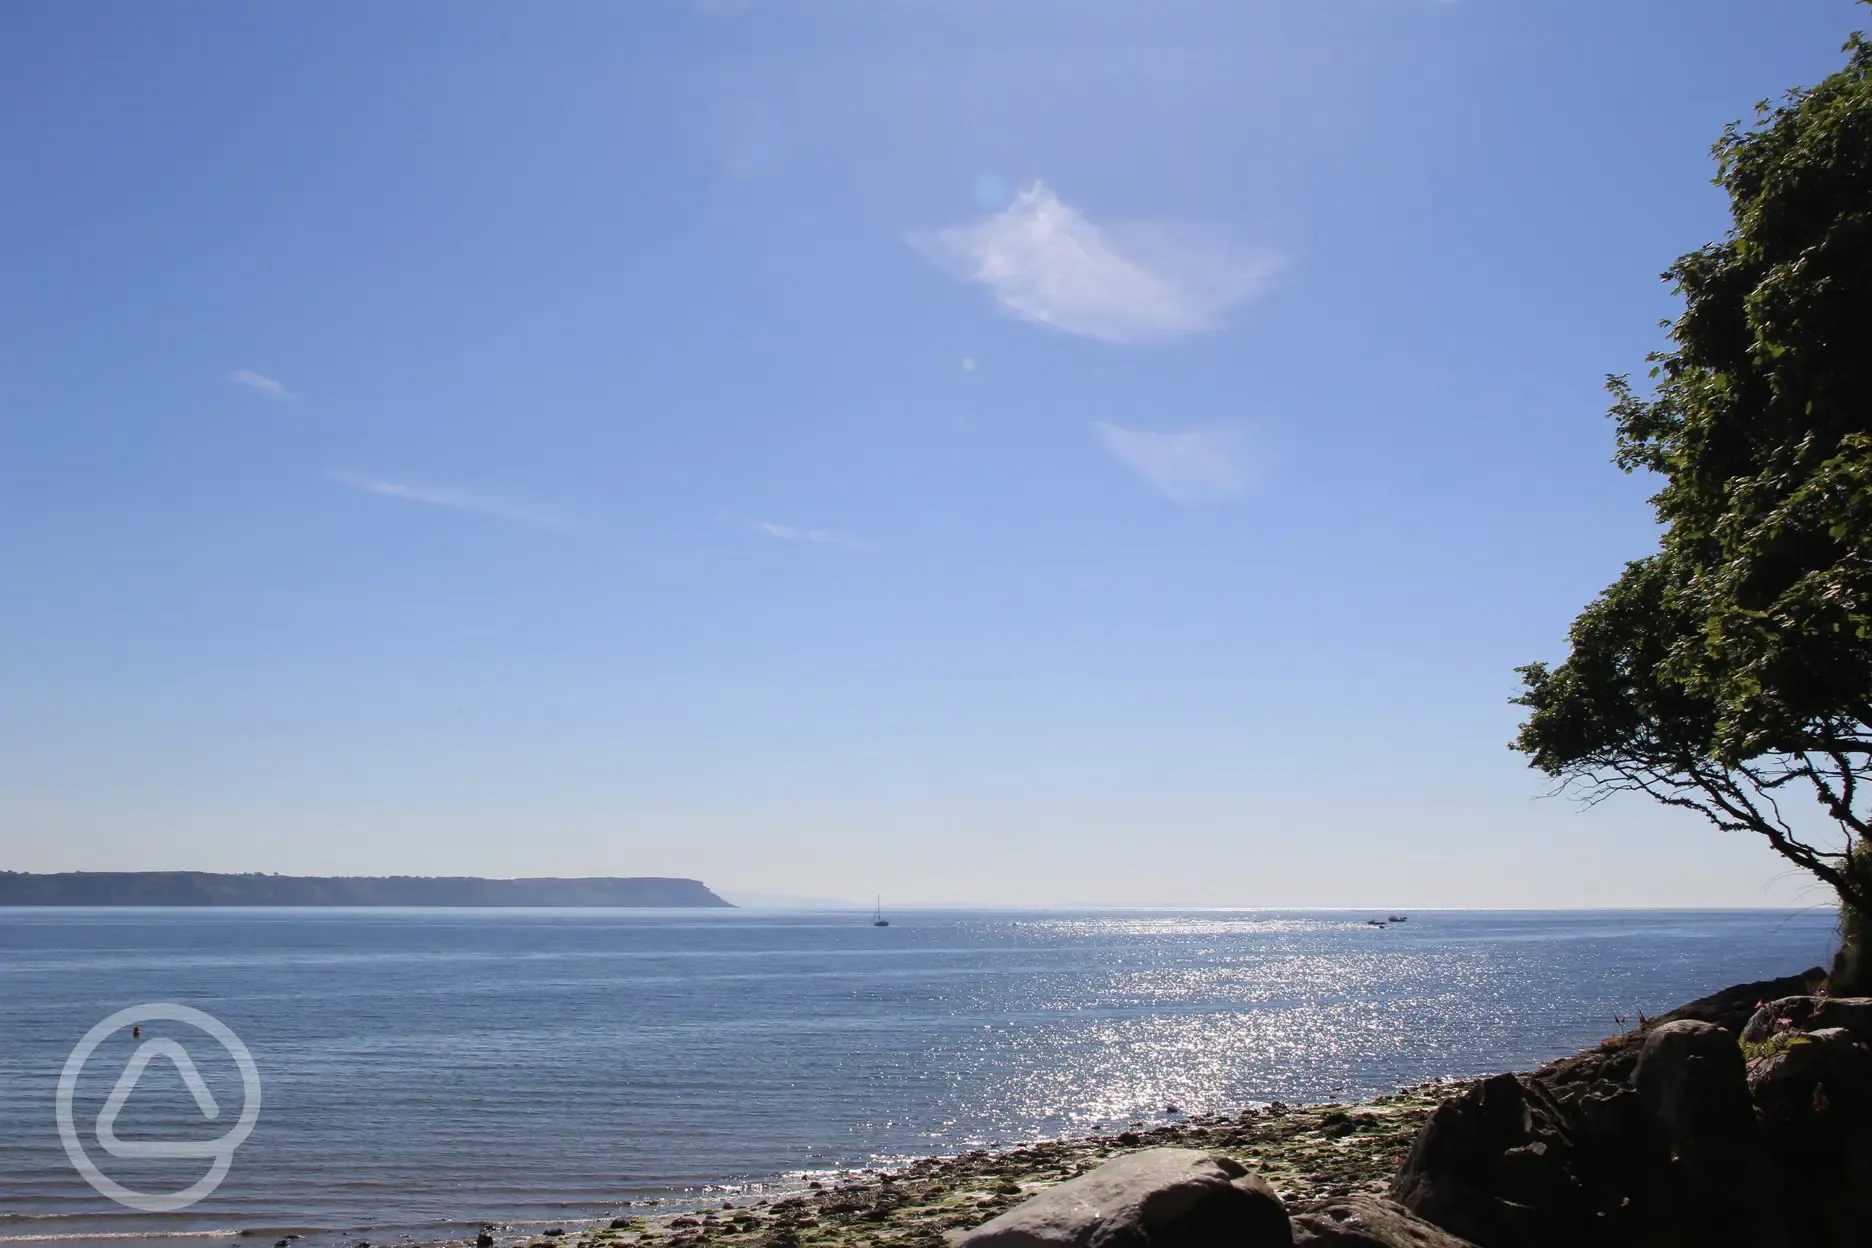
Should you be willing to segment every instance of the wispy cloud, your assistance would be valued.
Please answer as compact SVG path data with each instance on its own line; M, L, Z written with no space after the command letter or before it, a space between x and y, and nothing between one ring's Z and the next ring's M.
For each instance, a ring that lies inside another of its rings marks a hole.
M227 374L228 381L272 398L283 399L293 397L282 383L270 377L248 370L238 370Z
M1277 257L1200 239L1189 231L1156 224L1102 229L1039 182L1016 195L1008 207L976 223L912 235L910 242L958 277L987 286L1002 304L1024 318L1069 332L1121 344L1212 329L1228 307L1267 288L1278 266Z
M386 497L477 514L518 523L559 528L570 528L570 522L563 516L515 504L456 487L392 480L341 468L331 470L331 479L349 488Z
M874 552L880 548L876 543L835 531L762 521L754 523L751 527L756 531L778 539L827 545L854 552Z
M1236 428L1216 427L1174 432L1154 432L1135 430L1104 422L1095 422L1092 429L1106 452L1168 498L1181 505L1192 506L1225 502L1243 495L1254 485L1255 469L1243 432Z

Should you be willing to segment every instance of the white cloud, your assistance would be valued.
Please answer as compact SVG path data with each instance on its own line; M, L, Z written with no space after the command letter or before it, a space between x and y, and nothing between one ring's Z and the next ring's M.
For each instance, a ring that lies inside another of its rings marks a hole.
M754 530L778 539L828 545L855 552L871 552L880 549L876 543L834 531L762 521L752 525Z
M480 495L454 487L398 481L370 476L347 469L333 469L331 475L334 480L349 488L386 497L473 513L519 523L561 528L571 527L564 517Z
M1244 495L1254 482L1254 468L1241 430L1229 428L1206 428L1175 432L1152 432L1129 429L1105 422L1095 422L1092 428L1106 452L1174 502L1186 506L1224 502Z
M245 370L238 370L228 374L227 380L235 384L245 387L272 398L287 398L292 396L283 384L278 381L253 371Z
M1275 257L1200 240L1188 232L1159 225L1109 229L1097 226L1039 182L1016 195L1010 206L976 223L912 236L910 241L958 277L986 285L1002 304L1026 319L1067 331L1120 344L1211 329L1228 307L1266 288L1278 266Z

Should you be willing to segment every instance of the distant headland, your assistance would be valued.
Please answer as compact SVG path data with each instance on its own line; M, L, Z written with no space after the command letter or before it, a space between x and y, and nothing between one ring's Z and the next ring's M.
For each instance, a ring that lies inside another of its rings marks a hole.
M0 871L0 906L336 906L733 908L731 904L694 879L647 877L489 879L469 877L304 877L263 874L222 874L187 871L161 872L79 872L40 874Z

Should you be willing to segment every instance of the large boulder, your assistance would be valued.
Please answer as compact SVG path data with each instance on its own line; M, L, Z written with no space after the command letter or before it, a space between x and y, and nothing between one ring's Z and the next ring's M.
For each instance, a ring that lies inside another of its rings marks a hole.
M1872 1248L1872 998L1829 999L1806 991L1818 971L1725 990L1528 1075L1503 1075L1478 1083L1440 1107L1416 1138L1393 1183L1391 1195L1414 1214L1484 1248L1681 1248L1731 1242L1774 1248L1797 1240L1806 1248Z
M1760 1002L1810 992L1810 986L1826 979L1823 968L1813 967L1797 975L1733 986L1691 1002L1651 1021L1654 1025L1685 1019L1713 1023L1738 1033L1747 1024Z
M1852 1031L1840 1026L1791 1035L1785 1045L1750 1065L1745 1079L1754 1103L1770 1126L1801 1125L1831 1116L1833 1110L1842 1110L1850 1117L1857 1117L1872 1097L1872 1052Z
M1630 1133L1626 1130L1636 1098L1628 1090L1600 1095L1589 1111L1577 1112L1540 1080L1531 1076L1501 1075L1485 1080L1439 1107L1417 1137L1393 1183L1391 1196L1412 1213L1484 1248L1573 1248L1580 1243L1614 1243L1611 1227L1623 1216L1620 1190L1604 1173L1619 1171Z
M1682 1019L1649 1030L1633 1077L1643 1112L1650 1155L1632 1197L1654 1243L1696 1245L1734 1240L1764 1247L1786 1241L1777 1216L1782 1196L1777 1170L1757 1123L1741 1049L1733 1032L1710 1023Z
M1808 1242L1857 1248L1872 1243L1872 1050L1843 1027L1792 1034L1769 1054L1750 1063L1748 1083L1769 1144L1785 1181L1788 1208L1801 1210Z
M1872 998L1831 998L1800 995L1780 998L1762 1004L1742 1032L1741 1040L1753 1044L1762 1043L1785 1031L1798 1030L1812 1031L1837 1027L1851 1031L1861 1041L1872 1042Z
M1392 1196L1414 1214L1484 1248L1571 1248L1582 1243L1649 1248L1719 1242L1739 1230L1763 1248L1784 1242L1774 1215L1780 1207L1774 1168L1753 1115L1741 1052L1734 1033L1708 1022L1682 1018L1648 1028L1641 1040L1622 1041L1530 1076L1503 1075L1486 1080L1440 1107L1418 1135L1393 1184Z
M1294 1241L1297 1248L1476 1248L1472 1244L1416 1216L1392 1201L1354 1195L1293 1219Z
M1651 1020L1638 1031L1610 1038L1592 1049L1548 1063L1534 1072L1538 1080L1564 1098L1593 1094L1614 1086L1630 1084L1648 1029L1676 1021L1689 1020L1711 1023L1739 1033L1748 1025L1762 1003L1809 992L1809 985L1824 979L1824 972L1816 966L1798 975L1734 986L1698 999Z
M1124 1155L1047 1190L953 1240L958 1248L1284 1248L1293 1242L1287 1211L1271 1188L1232 1159L1194 1150L1161 1148Z
M1685 1020L1657 1026L1647 1034L1633 1078L1644 1111L1665 1142L1693 1145L1701 1138L1753 1133L1754 1123L1746 1068L1735 1034L1714 1024Z
M1842 1028L1850 1032L1859 1042L1872 1044L1872 997L1827 998L1818 1005L1809 1022L1810 1029Z
M1748 1044L1761 1044L1780 1032L1803 1027L1814 1010L1817 998L1804 993L1765 1001L1760 1004L1740 1034L1741 1041Z

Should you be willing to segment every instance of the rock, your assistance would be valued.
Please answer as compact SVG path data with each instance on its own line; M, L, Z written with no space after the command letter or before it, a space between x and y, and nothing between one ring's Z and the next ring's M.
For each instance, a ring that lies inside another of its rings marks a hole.
M1760 1044L1787 1030L1806 1030L1831 1025L1844 1025L1838 1022L1828 1024L1815 1016L1831 1005L1844 1005L1836 1017L1842 1019L1850 1017L1863 1023L1872 1023L1872 1018L1858 1008L1865 999L1849 999L1833 1004L1825 998L1802 994L1768 1000L1758 1008L1742 1031L1741 1038L1745 1043Z
M1811 1013L1813 998L1804 994L1762 1002L1740 1033L1740 1041L1750 1044L1760 1044L1773 1037L1778 1031L1797 1026Z
M1694 1144L1697 1137L1726 1136L1748 1131L1754 1125L1747 1074L1735 1034L1711 1023L1682 1020L1657 1026L1648 1033L1634 1075L1634 1083L1647 1116L1667 1141Z
M1606 1220L1617 1215L1618 1195L1598 1190L1581 1169L1613 1160L1603 1152L1596 1158L1577 1158L1565 1109L1548 1089L1532 1077L1504 1074L1487 1079L1438 1107L1413 1144L1392 1186L1392 1198L1418 1217L1485 1248L1572 1248L1579 1243L1609 1243ZM1601 1110L1609 1120L1622 1120L1626 1115Z
M1735 986L1686 1004L1652 1021L1656 1025L1686 1019L1713 1023L1738 1034L1746 1026L1760 1002L1807 993L1810 986L1825 979L1823 968L1815 967L1797 975Z
M1835 1027L1794 1036L1783 1049L1751 1063L1748 1076L1750 1089L1771 1151L1785 1180L1787 1206L1801 1211L1805 1242L1856 1248L1872 1240L1865 1228L1872 1227L1872 1050L1844 1028Z
M1648 1248L1741 1241L1767 1248L1786 1242L1777 1217L1781 1194L1773 1160L1755 1118L1741 1051L1733 1032L1705 1021L1680 1017L1529 1076L1497 1075L1441 1106L1414 1142L1393 1186L1392 1196L1412 1213L1484 1248L1569 1248L1577 1244Z
M1194 1150L1158 1148L1125 1155L1048 1189L954 1240L958 1248L1208 1248L1225 1243L1231 1248L1275 1248L1293 1243L1286 1210L1269 1186L1231 1159Z
M1331 1203L1320 1210L1293 1218L1294 1242L1297 1248L1476 1248L1470 1243L1414 1215L1393 1201L1355 1196Z
M495 1237L489 1232L483 1231L477 1235L475 1242L477 1248L493 1248L495 1241Z
M1806 997L1812 1004L1800 1026L1807 1031L1822 1031L1828 1027L1843 1027L1863 1044L1872 1044L1872 997Z
M1631 1195L1642 1219L1652 1225L1651 1242L1693 1244L1740 1242L1766 1246L1786 1242L1778 1217L1782 1186L1756 1119L1741 1051L1735 1033L1710 1023L1681 1019L1649 1029L1633 1079L1645 1117L1650 1154L1642 1183Z
M1651 1029L1674 1021L1689 1020L1712 1023L1739 1033L1746 1028L1760 1003L1808 992L1808 985L1824 977L1817 966L1799 975L1735 986L1694 1001L1650 1021L1645 1029L1609 1038L1593 1049L1551 1062L1534 1072L1540 1082L1565 1100L1578 1095L1602 1095L1618 1085L1630 1083L1645 1038Z
M1844 1028L1862 1043L1872 1044L1872 997L1848 997L1844 998L1829 998L1817 1006L1808 1021L1808 1029Z
M1726 990L1529 1075L1499 1076L1474 1085L1440 1107L1415 1139L1390 1194L1411 1213L1483 1248L1681 1248L1731 1242L1771 1248L1798 1240L1804 1248L1872 1248L1872 998L1827 999L1804 992L1812 973ZM1752 1043L1775 1041L1746 1063L1738 1032ZM1306 1235L1323 1229L1302 1223Z
M1752 1064L1747 1073L1747 1085L1755 1104L1769 1123L1823 1116L1833 1109L1857 1109L1872 1089L1872 1056L1851 1030L1833 1026L1791 1037L1787 1047ZM1823 1089L1817 1102L1812 1090Z

